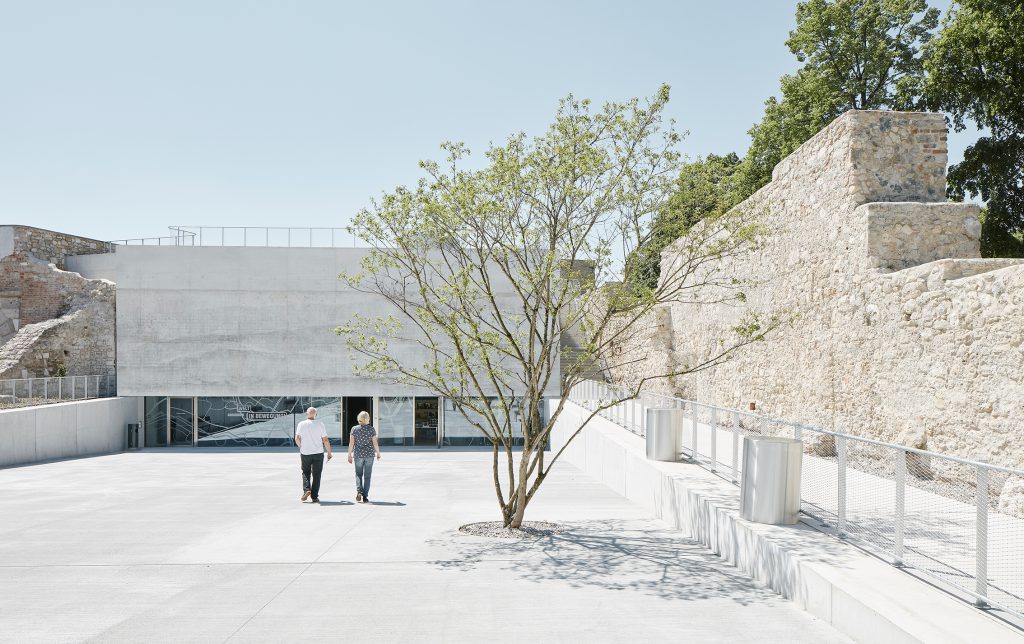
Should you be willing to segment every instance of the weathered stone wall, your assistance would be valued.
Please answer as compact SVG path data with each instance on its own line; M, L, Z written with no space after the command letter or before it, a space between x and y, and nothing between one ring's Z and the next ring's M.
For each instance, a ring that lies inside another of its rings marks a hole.
M68 308L68 303L58 287L50 282L50 275L31 270L23 271L26 261L33 259L54 264L59 269L64 270L66 256L111 252L110 244L101 241L28 226L5 225L0 227L0 345L9 341L22 326L50 319L59 315Z
M65 268L65 258L70 255L83 255L110 252L110 246L107 242L28 226L16 225L0 226L0 258L13 253L26 253L55 265L62 270Z
M675 303L667 307L667 321L650 320L648 339L619 350L645 367L611 374L622 381L672 365L696 364L734 338L733 328L746 314L781 315L786 321L766 341L740 349L721 366L651 388L736 408L754 401L761 412L827 428L1019 467L1024 461L1024 260L979 260L977 206L944 203L945 131L942 115L918 113L850 112L835 121L777 166L771 182L739 207L756 211L769 233L759 251L723 261L716 267L748 283L746 303L702 305ZM680 241L663 252L663 274L678 258Z
M15 327L9 317L2 321L3 343L0 347L0 379L59 375L97 375L113 374L115 367L115 286L106 280L89 280L76 273L61 270L49 263L21 251L0 259L0 286L8 299L20 304L20 323Z

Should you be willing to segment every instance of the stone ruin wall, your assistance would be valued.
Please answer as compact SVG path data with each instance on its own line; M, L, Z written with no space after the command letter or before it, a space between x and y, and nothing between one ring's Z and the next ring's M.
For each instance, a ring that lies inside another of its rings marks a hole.
M53 264L61 270L65 269L65 258L72 255L81 255L111 252L110 243L93 239L38 228L30 226L12 225L10 226L0 226L0 257L15 253L27 253L37 258Z
M770 232L760 250L720 263L722 270L750 283L743 305L700 305L673 303L649 318L643 338L619 347L611 362L636 359L644 367L611 372L612 380L626 381L699 361L722 343L734 341L733 328L745 313L780 314L789 320L762 342L738 350L727 362L710 370L667 381L654 381L649 389L743 410L753 401L760 413L839 431L1015 467L1024 465L1024 260L980 259L978 209L975 205L945 203L946 129L941 114L861 111L844 114L778 165L770 183L738 207L753 209ZM662 254L663 275L679 255L679 240Z
M107 243L24 226L2 226L0 230L0 379L65 375L113 375L115 367L115 285L104 280L89 280L76 273L62 270L66 255L106 252Z

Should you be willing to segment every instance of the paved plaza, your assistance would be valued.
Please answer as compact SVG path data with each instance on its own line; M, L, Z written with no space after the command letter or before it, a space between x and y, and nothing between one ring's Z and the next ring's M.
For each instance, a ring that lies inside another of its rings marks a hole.
M493 490L489 482L489 454L481 451L391 451L374 470L372 505L354 505L350 467L340 455L326 466L321 506L300 503L298 457L290 451L192 449L137 452L0 470L0 640L7 642L99 641L118 642L330 641L387 642L532 641L843 642L845 637L762 587L570 465L561 465L530 508L529 519L562 521L569 529L555 536L528 542L495 540L458 534L459 524L497 518Z

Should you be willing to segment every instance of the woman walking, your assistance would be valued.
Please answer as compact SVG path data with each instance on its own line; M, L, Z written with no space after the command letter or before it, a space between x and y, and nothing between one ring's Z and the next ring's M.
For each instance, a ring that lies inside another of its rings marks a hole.
M358 425L353 427L350 432L348 455L348 463L354 463L356 482L356 502L369 503L368 495L370 486L374 457L379 461L381 457L376 430L370 423L370 415L365 411L361 411L357 417Z

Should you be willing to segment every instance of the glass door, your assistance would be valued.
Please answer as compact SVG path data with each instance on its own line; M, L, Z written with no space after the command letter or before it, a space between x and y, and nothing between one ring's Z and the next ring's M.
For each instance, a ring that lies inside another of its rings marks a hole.
M194 445L194 398L170 398L169 407L168 444L176 446Z
M414 446L439 446L439 406L437 397L416 397L414 409Z

